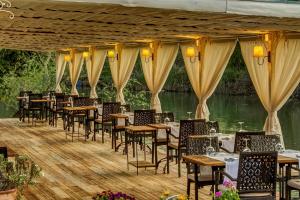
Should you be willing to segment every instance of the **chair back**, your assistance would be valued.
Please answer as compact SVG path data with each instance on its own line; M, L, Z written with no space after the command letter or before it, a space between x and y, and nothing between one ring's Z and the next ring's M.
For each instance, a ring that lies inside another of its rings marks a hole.
M65 96L60 94L59 95L55 94L56 98L55 99L55 104L56 110L62 110L63 108L64 107L68 105L62 104L62 102L65 102Z
M277 161L277 152L240 152L239 165L237 181L237 189L240 194L245 193L272 193L275 197L276 187Z
M41 109L43 105L43 103L33 102L30 100L35 100L42 99L43 95L40 93L30 93L29 96L29 109L32 108L39 108Z
M275 135L251 135L250 138L251 151L254 152L261 152L276 151L275 148L276 144L280 143L280 139L279 136Z
M120 111L120 106L121 106L120 102L105 102L103 103L102 112L102 121L104 122L111 121L110 113L111 114L119 113Z
M220 132L219 128L219 124L218 121L207 121L206 123L208 134L213 127L216 131L218 134Z
M94 103L94 99L90 99L89 97L74 97L73 105L76 107L79 106L92 106Z
M188 136L193 135L205 135L207 134L206 127L206 123L204 119L193 119L191 120L180 120L179 139L179 146L181 147L185 147L187 146L187 142Z
M155 110L153 109L149 109L151 110L135 110L134 113L134 125L144 125L151 124L155 123Z
M208 136L196 135L198 136L192 136L188 137L187 144L187 149L186 154L189 155L205 155L207 147L210 145L210 139ZM212 137L211 140L211 146L217 151L215 152L219 152L219 146L218 137Z
M8 152L7 147L0 147L0 155L1 153L6 160L8 157Z
M249 139L249 141L247 145L251 150L251 143L250 138L251 140L250 136L253 135L265 135L265 132L263 131L258 131L248 132L242 131L240 132L236 132L235 137L234 152L237 153L243 151L243 150L246 146L245 139Z
M19 94L20 97L23 97L25 93L28 95L32 93L32 91L20 91Z

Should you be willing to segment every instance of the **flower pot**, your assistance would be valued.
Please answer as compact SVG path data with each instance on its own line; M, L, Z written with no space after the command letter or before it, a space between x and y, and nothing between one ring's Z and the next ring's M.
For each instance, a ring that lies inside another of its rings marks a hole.
M0 191L0 199L3 200L16 200L17 194L17 190L16 188L14 189L4 191Z

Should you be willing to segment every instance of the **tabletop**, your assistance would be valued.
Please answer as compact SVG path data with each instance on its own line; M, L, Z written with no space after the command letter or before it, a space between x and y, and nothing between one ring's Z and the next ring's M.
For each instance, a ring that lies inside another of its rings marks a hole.
M195 164L197 164L205 166L212 166L221 167L225 167L225 162L209 157L205 155L185 155L187 156L183 156L183 159L188 162ZM286 157L287 156L278 155L278 161L276 161L280 164L297 164L298 162L298 160L294 158Z
M76 111L87 110L85 108L79 107L64 107L63 109L67 111Z
M21 100L29 98L27 97L22 96L20 97L16 97L17 100Z
M55 102L55 100L43 99L34 99L32 100L31 101L31 102L36 103L44 103L51 102Z
M120 113L116 113L114 114L110 114L111 117L117 119L128 119L129 117L130 116Z
M160 123L158 124L148 124L148 126L158 129L162 129L167 130L171 129L171 127L165 124Z

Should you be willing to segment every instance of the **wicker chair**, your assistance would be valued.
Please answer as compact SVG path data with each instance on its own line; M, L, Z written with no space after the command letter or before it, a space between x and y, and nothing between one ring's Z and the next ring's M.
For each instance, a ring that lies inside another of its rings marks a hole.
M28 118L28 122L29 124L30 115L32 119L32 125L34 122L34 118L39 118L39 120L42 116L43 107L43 103L39 103L33 102L31 101L37 99L42 99L42 94L35 94L31 93L30 95L29 93L29 99L28 106L26 106L24 107L26 114Z
M27 105L28 107L28 101L27 103L26 99L20 99L19 102L19 108L18 112L19 116L19 120L24 122L25 118L25 110L24 110ZM20 91L19 93L19 97L23 97L26 93L28 95L32 93L32 91Z
M265 135L265 132L263 131L252 132L248 132L242 131L244 132L236 132L235 137L234 152L237 153L243 151L243 149L244 149L246 145L245 143L245 139L250 139L248 140L252 139L249 137L252 135ZM251 150L251 142L250 143L249 141L248 146Z
M169 141L169 142L167 146L167 166L169 162L169 152L175 150L175 157L177 158L178 170L178 175L180 178L181 174L181 163L180 165L182 154L186 152L186 149L188 136L193 135L207 135L206 123L205 120L201 119L196 119L192 120L180 120L179 138L174 138L179 140L175 144L169 136L168 135Z
M120 111L120 106L121 106L120 102L104 102L103 105L102 109L102 113L97 113L96 118L94 121L94 133L98 132L100 129L102 132L102 143L104 143L104 131L107 130L111 133L112 124L112 120L111 119L110 114L119 113ZM101 125L101 127L98 126Z
M205 155L207 147L210 145L210 138L206 136L189 136L187 142L187 149L186 154L189 155ZM214 180L213 180L211 168L208 168L210 172L201 172L201 167L199 172L198 179L198 188L209 185L213 185L214 184ZM195 182L195 179L193 166L189 163L187 163L187 195L190 196L190 187L191 183ZM217 137L213 137L211 140L211 145L215 148L216 152L219 152L219 148L218 139ZM206 171L206 168L202 168Z
M56 94L55 95L55 103L54 101L52 108L50 105L50 115L49 120L50 120L49 124L53 126L57 127L57 124L58 118L62 118L63 116L63 107L68 106L62 103L65 102L65 97L64 93L58 93Z
M135 110L134 113L134 125L137 126L146 125L155 123L155 110Z
M254 152L262 152L275 151L275 146L280 142L280 138L276 135L250 135L250 141L251 151Z
M236 187L239 192L240 199L245 200L250 200L254 199L261 200L275 200L276 196L276 184L277 162L277 152L240 152L238 174L237 179L232 178L232 177L224 172L222 173L232 181L236 181ZM226 189L222 186L218 189L223 190Z

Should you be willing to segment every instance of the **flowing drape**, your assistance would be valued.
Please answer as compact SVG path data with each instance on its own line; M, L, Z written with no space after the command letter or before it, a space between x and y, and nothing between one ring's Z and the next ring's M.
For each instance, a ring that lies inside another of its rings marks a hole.
M109 59L110 68L114 85L117 91L116 97L116 101L121 103L122 104L126 104L125 98L124 97L123 90L125 87L132 73L133 69L135 65L138 54L138 48L130 48L119 46L118 45L117 50L119 59Z
M107 50L99 50L91 49L90 52L91 52L91 56L86 60L86 64L87 70L88 79L91 89L90 94L90 98L98 98L96 91L96 87L103 68L105 62L106 54Z
M72 86L71 94L74 95L78 95L78 92L76 87L82 68L84 61L82 53L73 52L71 53L72 57L71 62L69 62L69 66L70 78Z
M255 45L263 45L263 42L253 41L240 41L242 54L252 81L262 104L268 113L268 116L265 122L264 129L267 133L275 133L283 135L277 113L280 109L287 101L300 82L300 39L287 39L281 36L273 36L271 43L271 63L268 63L266 58L263 65L258 65L257 58L253 58L253 49ZM281 137L281 141L283 142L282 135Z
M178 45L162 45L154 44L153 49L153 59L149 59L148 58L147 63L145 58L141 55L142 64L142 67L146 83L151 93L151 109L155 109L158 113L162 112L161 105L158 94L159 94L163 87L166 81L170 71L175 61L178 51ZM140 53L141 54L142 54L142 49Z
M65 70L66 64L65 59L64 61L64 57L65 55L63 54L57 54L56 59L56 85L55 90L57 93L61 93L62 91L61 87L60 86L61 81Z
M198 98L199 102L198 106L196 111L195 118L199 118L209 120L209 110L207 104L207 99L211 96L218 84L222 76L231 56L233 52L235 47L236 41L218 42L210 41L206 39L202 39L200 42L199 47L193 46L196 51L196 56L200 50L200 62L198 57L191 61L189 56L187 58L186 52L187 48L192 46L190 45L182 45L181 47L182 53L184 60L187 73L192 86L195 93Z

